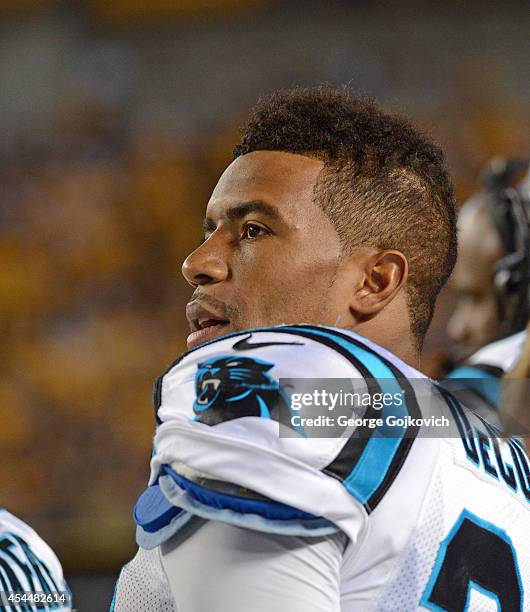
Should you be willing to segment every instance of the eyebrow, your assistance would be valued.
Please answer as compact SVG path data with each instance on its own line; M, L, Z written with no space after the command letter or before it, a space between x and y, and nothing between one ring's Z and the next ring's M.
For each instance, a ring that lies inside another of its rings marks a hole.
M224 216L230 221L234 222L242 219L250 214L259 213L266 216L275 221L283 221L283 218L275 207L262 200L251 200L253 201L242 202L224 211ZM211 217L206 217L203 222L203 229L204 233L214 232L216 228L216 224Z

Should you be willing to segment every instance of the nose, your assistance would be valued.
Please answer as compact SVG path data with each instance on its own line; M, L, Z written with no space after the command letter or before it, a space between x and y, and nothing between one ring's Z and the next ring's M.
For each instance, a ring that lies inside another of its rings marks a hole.
M182 273L187 282L194 287L217 283L227 279L229 274L229 268L226 259L226 255L222 246L217 238L213 234L189 255L185 260L182 266Z

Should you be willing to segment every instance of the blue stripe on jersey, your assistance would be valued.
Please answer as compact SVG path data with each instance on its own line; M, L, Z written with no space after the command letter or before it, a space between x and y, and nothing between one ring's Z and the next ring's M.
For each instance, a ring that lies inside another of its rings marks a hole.
M468 388L474 391L487 400L494 408L499 409L500 406L501 382L500 378L494 374L472 366L463 366L457 368L448 374L447 378L453 380L457 379L462 381L463 386Z
M355 466L343 482L347 490L362 504L366 504L382 483L389 470L406 431L407 427L403 426L398 437L398 428L394 427L392 437L388 437L388 428L384 425L375 429L362 454ZM362 362L378 382L383 393L402 393L401 385L393 372L377 354L369 349L362 348L356 344L330 331L300 326L289 328L282 327L279 332L289 329L296 331L306 331L318 337L327 338L345 349L355 358ZM393 405L384 407L381 411L381 417L384 419L391 414L399 418L408 416L409 412L405 400L401 406Z
M109 608L109 612L113 612L115 611L117 588L121 575L121 571L119 575L119 576L114 588L113 597Z
M447 378L478 378L489 379L491 378L498 379L498 377L491 373L478 368L474 368L473 366L461 366L450 372L447 376Z
M475 367L472 365L467 365L458 367L450 372L447 376L447 378L466 378L493 379L497 379L500 377L493 373L477 367Z

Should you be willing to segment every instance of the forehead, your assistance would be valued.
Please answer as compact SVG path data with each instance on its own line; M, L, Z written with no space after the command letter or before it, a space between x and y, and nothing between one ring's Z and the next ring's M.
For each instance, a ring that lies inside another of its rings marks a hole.
M214 189L207 208L207 216L214 217L221 214L225 208L247 201L262 200L279 208L284 212L288 210L293 211L312 202L315 182L324 165L322 161L301 155L274 151L256 151L237 158L225 170Z

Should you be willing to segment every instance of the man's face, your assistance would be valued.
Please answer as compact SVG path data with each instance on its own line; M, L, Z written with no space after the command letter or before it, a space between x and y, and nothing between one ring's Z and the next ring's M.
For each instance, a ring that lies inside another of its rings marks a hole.
M311 158L283 152L258 151L237 158L224 172L214 190L208 204L204 226L205 240L183 263L183 273L186 279L196 289L187 308L187 316L192 332L188 338L188 349L233 331L285 323L306 323L335 324L346 306L343 297L334 282L340 262L341 249L338 236L328 217L313 201L313 187L324 163Z
M492 223L486 194L481 194L476 196L463 207L459 217L459 253L457 262L449 284L456 294L456 308L448 324L448 332L452 339L459 345L462 355L469 355L482 346L492 341L498 336L500 329L496 301L492 283L492 277L495 264L503 255L502 244Z

